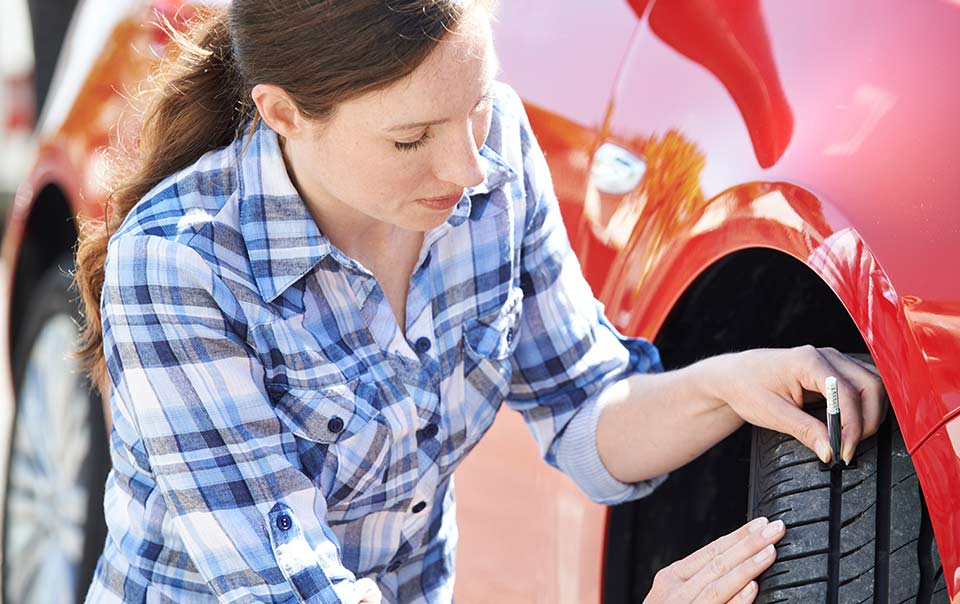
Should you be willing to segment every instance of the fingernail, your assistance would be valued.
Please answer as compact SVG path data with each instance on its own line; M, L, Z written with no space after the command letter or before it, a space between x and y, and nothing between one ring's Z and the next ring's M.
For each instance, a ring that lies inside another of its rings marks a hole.
M769 560L773 555L775 551L774 545L770 544L753 557L756 563L763 563Z
M855 451L855 447L847 445L849 446L844 446L841 456L843 459L845 464L849 465L853 459Z
M831 449L830 444L824 441L817 442L816 448L817 454L821 461L826 464L830 462L831 454Z
M778 520L769 524L763 529L762 534L763 538L769 538L773 537L781 532L784 528L784 524L782 520Z
M738 595L739 598L746 600L752 597L756 591L758 586L755 581L751 581L748 585L744 587Z
M755 533L759 532L762 528L768 524L768 519L764 517L758 517L749 523L749 533Z

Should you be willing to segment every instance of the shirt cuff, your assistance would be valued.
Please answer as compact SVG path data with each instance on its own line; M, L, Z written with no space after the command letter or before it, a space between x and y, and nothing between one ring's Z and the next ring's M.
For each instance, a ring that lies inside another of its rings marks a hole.
M599 392L584 403L569 422L560 438L557 454L557 465L565 473L570 476L582 491L592 500L599 504L613 505L645 497L654 491L669 475L665 474L635 483L624 483L612 476L600 458L596 440L597 427L602 407L600 403L601 397Z

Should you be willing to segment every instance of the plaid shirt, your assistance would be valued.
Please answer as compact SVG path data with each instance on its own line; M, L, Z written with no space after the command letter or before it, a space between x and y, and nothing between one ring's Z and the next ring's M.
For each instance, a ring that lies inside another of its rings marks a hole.
M630 485L616 481L603 466L596 449L597 399L604 387L629 374L661 369L656 349L646 341L621 337L604 317L570 248L545 161L516 92L498 83L491 131L480 153L486 164L486 181L468 190L447 222L427 232L408 296L406 332L401 331L373 274L332 245L319 230L286 174L276 134L261 123L244 153L245 136L163 181L135 207L109 242L102 301L103 341L110 378L112 470L106 483L105 510L109 533L87 602L354 603L366 589L379 589L386 603L451 602L456 534L452 472L489 428L502 402L522 413L547 462L568 474L593 500L610 504L647 495L661 479Z

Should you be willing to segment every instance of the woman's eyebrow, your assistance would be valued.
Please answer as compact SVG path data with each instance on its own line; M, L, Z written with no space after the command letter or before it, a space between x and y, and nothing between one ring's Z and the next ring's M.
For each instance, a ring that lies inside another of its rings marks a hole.
M444 123L450 121L450 118L446 118L436 120L417 122L407 123L394 126L387 129L387 132L391 132L419 128L427 127ZM491 94L493 83L491 82L485 89L474 105L474 107L479 104Z

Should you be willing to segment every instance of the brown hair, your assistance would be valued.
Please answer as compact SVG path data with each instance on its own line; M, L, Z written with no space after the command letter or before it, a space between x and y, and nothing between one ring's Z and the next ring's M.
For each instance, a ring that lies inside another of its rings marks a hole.
M108 240L135 205L164 178L191 165L207 152L229 144L258 119L250 93L256 84L273 83L286 91L305 115L316 120L331 116L338 103L387 86L411 74L444 35L458 27L471 0L298 0L294 2L263 2L259 0L232 0L228 9L204 12L184 35L169 28L175 45L154 75L136 146L122 153L125 177L108 195L103 221L86 221L81 225L76 262L76 276L84 307L81 345L77 355L94 384L103 388L107 376L102 340L100 305Z

